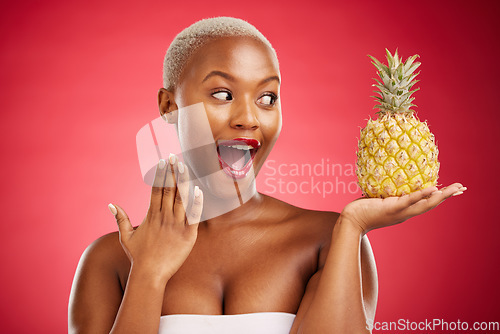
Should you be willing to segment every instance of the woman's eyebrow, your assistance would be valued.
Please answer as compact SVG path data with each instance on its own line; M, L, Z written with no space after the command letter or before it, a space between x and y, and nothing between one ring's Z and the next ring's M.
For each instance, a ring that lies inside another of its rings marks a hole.
M205 76L205 77L202 81L202 83L209 79L210 77L215 76L220 76L228 80L232 81L236 81L236 79L231 75L227 73L221 71L215 70L213 70ZM275 75L267 78L263 80L258 84L261 85L270 81L275 80L280 84L280 80L279 76Z
M215 76L217 75L222 77L231 81L235 81L234 77L227 73L221 71L215 70L213 71L212 71L208 74L205 77L202 81L202 83L209 79L210 77Z
M280 80L279 76L272 76L270 77L265 79L260 82L260 86L261 85L270 81L275 80L280 84Z

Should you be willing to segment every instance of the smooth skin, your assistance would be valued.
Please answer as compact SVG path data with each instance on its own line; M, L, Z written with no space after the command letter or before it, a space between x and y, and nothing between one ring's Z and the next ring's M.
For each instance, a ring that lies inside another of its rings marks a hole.
M374 319L377 300L377 276L374 258L366 233L371 230L397 224L431 209L450 197L467 190L458 182L440 190L434 187L398 198L376 199L359 199L347 205L340 214L301 209L257 192L253 182L242 183L253 196L240 207L223 215L199 223L200 215L209 195L199 191L196 197L186 186L189 175L196 175L196 164L186 166L173 157L164 168L157 167L149 209L143 222L135 230L122 207L115 205L119 232L106 235L95 241L83 254L76 273L70 298L69 317L69 333L158 333L160 315L177 314L237 314L259 312L285 312L297 314L290 333L357 333L370 333L369 325ZM172 92L161 89L158 95L161 115L203 101L215 140L245 137L258 139L262 145L255 158L254 167L258 173L279 134L281 127L281 110L279 98L280 75L276 59L265 45L252 39L231 37L212 41L192 56L176 90ZM193 198L189 205L184 205L182 199Z

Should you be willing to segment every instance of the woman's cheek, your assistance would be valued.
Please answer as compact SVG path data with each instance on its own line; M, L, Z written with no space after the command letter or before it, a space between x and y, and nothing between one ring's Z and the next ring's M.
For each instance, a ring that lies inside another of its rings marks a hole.
M206 106L207 119L210 125L211 130L215 139L218 135L222 130L223 132L225 125L229 124L228 115L228 111L223 108L212 108Z
M262 118L261 125L263 133L267 140L272 141L273 139L276 140L280 133L282 124L281 111L278 109L271 112L265 113Z

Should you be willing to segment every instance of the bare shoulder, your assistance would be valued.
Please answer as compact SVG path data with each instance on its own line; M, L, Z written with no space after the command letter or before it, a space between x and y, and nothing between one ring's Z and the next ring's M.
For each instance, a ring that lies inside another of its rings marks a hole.
M330 243L333 228L339 216L337 212L313 210L298 207L272 197L266 196L266 199L273 210L267 210L270 212L278 212L281 214L280 221L286 222L288 228L290 228L297 233L301 235L301 238L311 238L311 241L317 242L320 247L324 247Z
M340 214L336 212L328 211L311 210L298 207L280 200L268 196L268 200L272 206L276 207L278 211L283 213L285 220L292 225L294 230L300 235L302 239L307 238L318 246L319 252L319 269L324 265L330 247L333 228ZM361 257L364 273L372 272L372 276L376 277L376 270L373 252L367 235L364 235L361 241Z
M94 268L103 266L108 270L119 270L121 266L128 265L128 260L120 244L118 232L113 232L102 236L90 244L82 254L79 265L92 265Z
M87 247L81 256L75 276L75 281L81 277L96 276L113 278L119 283L121 287L125 286L128 273L130 269L130 262L125 253L119 241L119 232L113 232L104 235L98 238Z

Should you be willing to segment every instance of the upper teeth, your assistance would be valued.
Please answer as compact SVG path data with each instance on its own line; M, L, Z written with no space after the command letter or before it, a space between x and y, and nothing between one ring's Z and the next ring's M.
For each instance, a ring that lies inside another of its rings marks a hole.
M248 145L233 145L229 146L229 147L241 150L248 150L253 149L253 147Z

